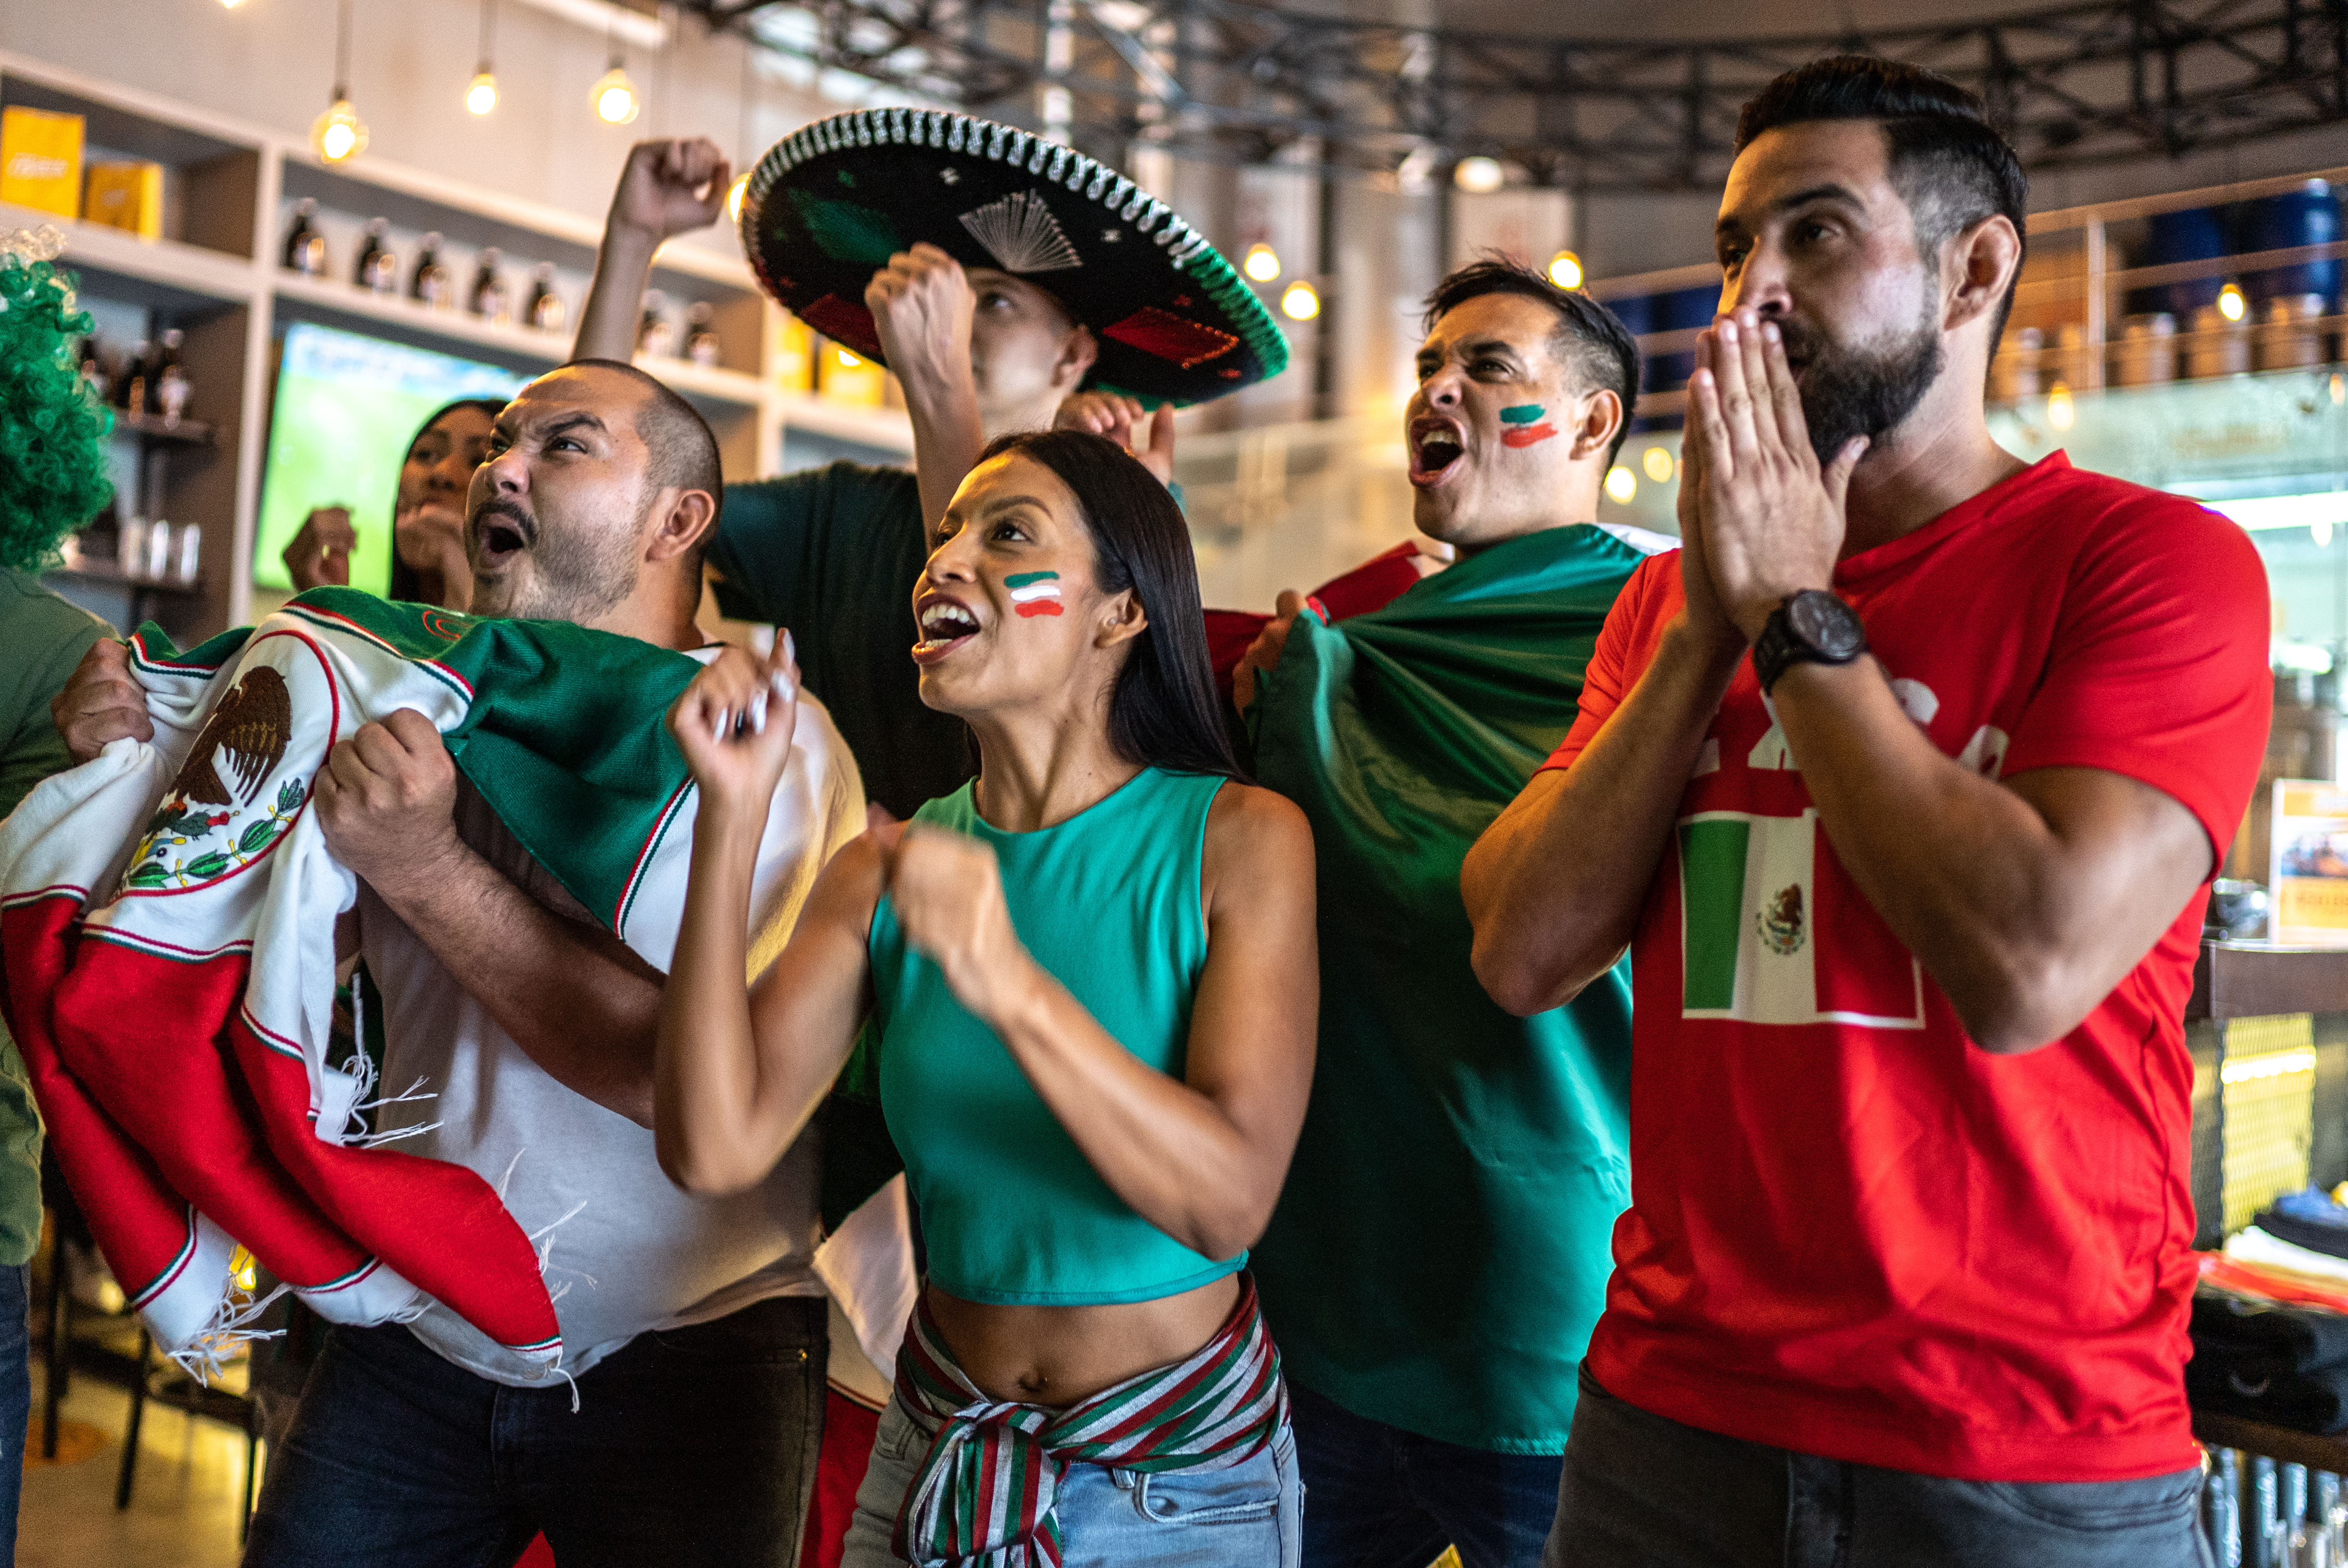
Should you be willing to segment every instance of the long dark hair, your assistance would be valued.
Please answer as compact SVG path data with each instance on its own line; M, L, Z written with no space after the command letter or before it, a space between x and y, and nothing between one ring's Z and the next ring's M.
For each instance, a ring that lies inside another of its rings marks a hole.
M1178 772L1220 775L1245 782L1222 724L1207 642L1193 551L1184 517L1163 485L1117 443L1090 433L1059 430L1012 434L995 439L981 453L980 463L1014 453L1048 467L1072 492L1094 548L1096 578L1105 594L1131 589L1147 615L1148 628L1133 641L1112 690L1108 723L1110 743L1128 761Z
M493 421L507 405L505 399L469 397L454 400L434 411L420 425L403 454L402 464L428 432L445 417L461 409L479 409ZM399 557L395 538L392 548L388 598L395 601L417 601L422 595L422 581L419 574ZM396 508L395 500L395 527Z

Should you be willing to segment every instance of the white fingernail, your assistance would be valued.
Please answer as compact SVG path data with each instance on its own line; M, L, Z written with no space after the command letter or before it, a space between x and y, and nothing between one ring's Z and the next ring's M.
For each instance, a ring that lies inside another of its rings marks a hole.
M796 696L796 686L787 670L777 670L770 674L769 686L776 696L787 701Z
M713 729L715 733L722 739L730 733L728 722L730 717L731 709L720 709L714 722Z
M749 710L751 728L755 733L763 734L765 731L768 695L766 692L760 692L751 701Z
M791 633L788 629L782 632L786 662L795 662L796 659L795 641Z

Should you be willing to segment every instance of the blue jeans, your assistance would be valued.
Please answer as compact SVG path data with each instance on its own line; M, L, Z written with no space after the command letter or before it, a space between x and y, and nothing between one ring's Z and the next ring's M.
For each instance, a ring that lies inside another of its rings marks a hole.
M400 1326L329 1331L284 1441L272 1455L244 1559L247 1568L509 1568L541 1530L563 1568L646 1568L661 1564L789 1568L796 1559L819 1448L826 1387L827 1307L821 1299L786 1297L761 1302L705 1326L642 1334L578 1379L579 1412L567 1385L520 1389L490 1381L443 1360Z
M1304 1529L1304 1563L1311 1568L1426 1568L1449 1545L1457 1550L1466 1568L1538 1568L1555 1510L1561 1456L1508 1454L1447 1443L1366 1419L1292 1382L1290 1387L1301 1473L1313 1501Z
M1145 1474L1079 1462L1071 1465L1058 1487L1056 1509L1063 1542L1062 1568L1299 1568L1302 1501L1292 1434L1284 1428L1266 1450L1241 1465L1220 1470L1175 1470ZM896 1519L926 1453L931 1435L894 1396L883 1412L847 1537L841 1568L893 1568L903 1562L891 1548Z
M1547 1561L1551 1568L2215 1568L2197 1522L2200 1470L2123 1481L2013 1483L1957 1481L1820 1458L1705 1432L1646 1412L1603 1391L1584 1368Z
M22 1266L0 1266L0 1563L13 1562L24 1460L26 1452L30 1396L29 1366L29 1267ZM54 1266L64 1266L61 1256Z

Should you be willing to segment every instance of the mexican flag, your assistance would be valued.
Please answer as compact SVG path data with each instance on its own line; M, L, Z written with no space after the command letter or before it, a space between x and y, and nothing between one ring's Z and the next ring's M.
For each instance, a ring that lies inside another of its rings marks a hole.
M0 936L6 1012L60 1158L115 1275L166 1352L198 1368L238 1333L252 1308L232 1282L231 1254L239 1244L326 1319L355 1325L408 1318L437 1298L506 1348L554 1363L561 1342L533 1247L487 1183L462 1166L368 1144L365 1114L374 1076L367 1061L329 1061L335 915L354 903L356 879L332 856L308 804L318 770L334 743L401 707L421 711L442 731L458 766L523 845L613 933L664 968L682 907L691 834L689 774L663 724L665 708L699 669L691 658L643 642L561 623L481 620L337 588L306 592L263 622L180 653L150 624L129 642L156 731L153 743L115 742L94 762L44 782L0 827Z
M1722 810L1695 813L1677 824L1683 932L1683 1017L1787 1025L1834 1023L1897 1030L1923 1028L1922 975L1916 958L1901 946L1840 866L1811 808L1794 817Z

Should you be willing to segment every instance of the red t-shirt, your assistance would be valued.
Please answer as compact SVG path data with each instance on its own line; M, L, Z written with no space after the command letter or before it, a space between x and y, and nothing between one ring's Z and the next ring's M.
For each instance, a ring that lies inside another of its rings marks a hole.
M2194 896L2147 958L2065 1040L2017 1057L1973 1047L1947 999L1840 867L1746 661L1730 686L1682 799L1677 830L1649 890L1632 947L1635 1009L1631 1117L1632 1203L1614 1231L1615 1270L1588 1359L1601 1385L1640 1408L1694 1427L1813 1454L1968 1481L2096 1481L2160 1474L2196 1463L2183 1386L2194 1221L2188 1184L2191 1070L2181 1028L2205 898ZM1944 753L1994 778L2048 766L2091 766L2143 780L2191 809L2220 858L2253 790L2270 717L2269 608L2262 563L2240 528L2184 499L2075 468L2058 453L1903 538L1843 561L1835 577L1909 712ZM1676 553L1644 562L1613 605L1590 664L1578 722L1548 765L1569 765L1632 687L1684 599Z

